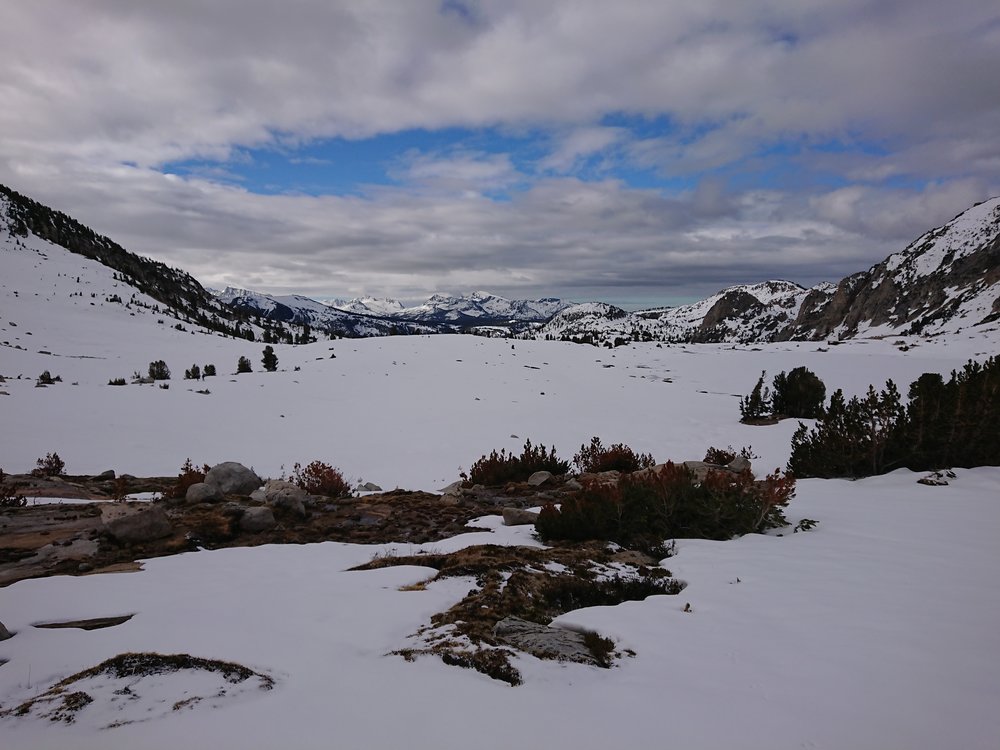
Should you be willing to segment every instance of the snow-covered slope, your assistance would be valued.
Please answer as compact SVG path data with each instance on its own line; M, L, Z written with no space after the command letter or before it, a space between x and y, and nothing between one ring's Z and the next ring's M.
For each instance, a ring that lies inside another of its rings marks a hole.
M809 290L791 282L778 280L749 285L732 286L698 302L686 305L629 312L603 303L590 303L571 306L554 317L537 331L538 338L585 340L600 344L618 341L711 342L731 342L744 343L770 340L796 317L803 300L812 292L833 287L829 285Z
M472 544L537 545L529 527L503 527L497 515L475 522L480 531L425 545L276 545L191 553L145 561L142 572L24 580L2 590L0 618L15 635L0 646L0 708L18 706L58 680L129 650L237 661L275 680L272 690L242 689L198 673L133 684L93 679L84 686L94 698L69 725L31 715L0 718L4 749L133 747L163 750L184 745L256 748L395 747L430 743L437 748L569 747L590 750L629 743L703 749L879 748L992 750L1000 733L1000 679L989 655L999 651L997 586L1000 470L961 470L948 487L924 487L907 471L860 481L802 480L787 512L789 521L818 520L811 532L747 536L726 542L680 539L676 556L662 563L688 585L681 595L575 610L556 619L555 626L595 630L635 653L610 669L516 657L525 685L514 688L429 656L409 662L392 653L419 644L416 632L478 584L471 576L424 584L436 571L420 566L351 572L376 555L449 552ZM243 461L267 477L316 458L338 465L350 478L392 487L438 489L492 448L518 449L528 437L568 457L594 434L664 459L700 458L708 446L754 445L758 473L786 463L793 423L756 427L739 424L738 400L759 374L804 365L851 395L888 376L903 385L925 371L944 372L997 351L1000 335L981 330L923 341L910 336L906 352L886 340L856 340L829 348L810 341L757 346L637 344L607 352L560 342L494 340L468 336L405 336L276 347L279 372L258 372L261 344L174 329L106 267L31 237L0 242L0 415L0 466L24 472L43 454L57 450L71 472L175 473L183 462ZM175 373L168 387L106 384L162 357ZM127 623L99 631L37 629L35 623L135 613ZM221 375L196 383L179 379L183 367L215 362ZM45 368L64 382L37 389L33 380ZM253 360L255 372L231 376L239 355ZM622 311L591 305L611 320Z
M864 272L843 279L832 295L810 297L804 301L797 319L780 337L798 339L807 338L869 336L912 332L930 335L954 333L966 329L996 324L1000 316L1000 198L993 198L969 209L941 227L927 232L904 249Z

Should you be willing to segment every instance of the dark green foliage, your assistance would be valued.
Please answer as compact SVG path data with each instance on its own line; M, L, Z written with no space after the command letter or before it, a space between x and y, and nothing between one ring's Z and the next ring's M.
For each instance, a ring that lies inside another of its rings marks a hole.
M762 372L760 377L750 394L740 400L741 422L751 422L769 418L772 413L770 391L763 384L767 372Z
M627 473L653 466L655 462L650 454L636 454L629 446L622 444L615 444L607 448L603 446L599 438L594 436L589 446L583 445L580 450L574 457L573 462L581 473L596 473L613 470Z
M776 473L757 483L751 473L712 472L699 484L694 484L694 476L685 466L668 463L654 471L622 476L617 484L589 483L575 497L564 500L559 511L552 504L544 507L535 526L542 539L585 540L593 539L610 540L632 548L669 538L703 538L723 540L735 536L784 525L782 510L794 493L794 478Z
M801 425L793 437L789 470L801 477L857 477L883 473L901 467L919 471L986 465L1000 465L1000 357L994 357L983 363L968 362L960 372L953 371L947 382L938 374L925 373L909 386L907 407L903 408L899 392L890 380L882 393L870 387L865 397L845 401L842 391L835 392L823 418L811 430Z
M570 463L557 459L554 446L549 451L543 446L533 447L530 440L526 440L521 456L507 454L504 449L497 453L494 449L489 456L483 456L472 465L468 478L472 483L493 486L513 482L524 482L536 471L548 471L555 475L566 474Z
M265 371L274 372L277 370L278 362L278 358L275 353L273 348L271 345L267 345L263 351L262 363Z
M49 453L43 458L39 458L36 462L36 468L31 472L33 476L40 477L49 477L58 476L64 473L65 469L65 463L56 452Z
M44 370L37 378L36 383L40 385L51 385L56 382L60 382L62 380L57 376L55 379L48 370Z
M205 364L203 372L204 377L211 377L216 376L216 368L214 364Z
M125 386L127 383L125 378L119 378L110 379L108 382L108 386Z
M676 595L685 587L683 583L671 577L669 571L661 568L655 568L650 570L661 575L633 576L616 576L601 580L586 580L578 576L560 575L547 581L541 592L545 605L561 612L567 612L582 608L594 606L613 606L626 601L641 601L652 595Z
M148 367L148 377L153 380L169 380L171 376L170 371L164 360L157 360L150 363Z
M805 367L796 367L786 375L784 371L775 376L772 384L771 411L781 417L809 419L821 417L826 395L826 387L821 379Z
M190 369L185 370L184 377L186 379L198 380L202 377L201 369L198 364L194 364Z
M238 361L236 373L238 374L252 372L251 364L250 360L246 356L241 356Z

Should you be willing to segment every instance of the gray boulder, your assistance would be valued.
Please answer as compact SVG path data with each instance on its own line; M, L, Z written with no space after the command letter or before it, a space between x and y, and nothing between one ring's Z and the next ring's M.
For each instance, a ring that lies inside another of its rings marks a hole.
M280 480L270 480L263 486L265 502L272 507L289 510L302 517L306 516L305 506L308 496L305 491L293 483Z
M113 480L116 479L116 472L110 469L94 476L93 479L97 481Z
M751 469L751 463L749 459L743 456L738 456L727 464L725 468L734 473L741 473L744 471Z
M121 543L140 543L154 540L168 536L172 533L172 526L164 511L156 506L150 506L139 508L130 506L118 513L104 519L105 530Z
M359 485L357 489L361 491L376 492L382 492L383 490L380 486L371 482L366 482L366 483Z
M702 461L689 460L683 462L683 466L689 470L693 475L693 481L699 484L704 481L710 471L719 471L722 467Z
M540 486L550 481L553 476L551 472L545 471L539 471L534 473L528 478L527 483L532 486Z
M518 508L506 507L501 510L505 526L532 525L537 521L539 513Z
M196 483L189 486L185 495L185 501L190 504L205 503L213 503L223 500L223 494L218 487L212 484L204 483Z
M510 616L498 622L494 628L494 637L516 648L541 658L565 660L590 664L599 663L584 643L584 634L557 627L551 627Z
M211 468L207 473L204 480L206 484L214 485L224 494L250 495L253 491L260 487L263 482L252 470L236 462L223 462Z
M269 507L260 506L247 508L239 520L239 526L242 531L252 533L256 533L268 530L274 527L277 524L272 511Z
M439 490L442 495L460 495L464 483L463 480L456 480L456 481Z

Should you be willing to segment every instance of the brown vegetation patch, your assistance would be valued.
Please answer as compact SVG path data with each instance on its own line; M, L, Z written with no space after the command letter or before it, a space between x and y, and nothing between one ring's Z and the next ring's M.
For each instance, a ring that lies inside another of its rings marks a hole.
M409 660L423 654L437 654L447 664L471 668L512 685L521 684L520 675L509 659L516 653L493 634L496 624L510 615L544 625L560 614L584 607L616 604L653 595L676 594L684 587L653 559L638 552L612 549L600 541L546 548L476 545L452 553L403 556L379 556L353 570L370 570L402 565L425 566L438 571L430 581L464 575L475 579L476 586L459 602L446 611L433 615L429 624L415 634L426 646L396 651ZM594 663L608 668L619 655L613 642L596 634L586 634Z

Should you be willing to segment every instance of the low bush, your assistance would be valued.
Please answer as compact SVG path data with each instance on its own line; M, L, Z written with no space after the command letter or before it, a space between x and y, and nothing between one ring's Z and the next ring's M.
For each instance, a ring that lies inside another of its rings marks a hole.
M530 440L526 440L521 455L507 454L505 450L491 452L489 456L483 456L472 465L467 479L474 484L493 486L509 483L526 481L534 472L547 471L555 475L566 474L570 464L557 458L554 446L548 450L543 446L533 446Z
M216 376L216 368L214 364L206 364L203 369L203 373L205 377L209 377Z
M563 500L560 510L551 504L544 507L536 523L536 529L543 540L610 540L631 548L647 546L668 538L701 538L721 540L786 525L782 510L794 493L794 477L776 472L761 481L755 481L749 471L738 474L724 471L713 471L699 484L695 484L693 474L686 467L669 462L654 471L622 476L616 484L589 482L573 497Z
M19 493L19 488L16 484L9 486L5 483L6 477L4 471L0 467L0 507L24 507L27 503L27 499Z
M198 364L194 364L191 368L185 370L184 377L186 379L197 380L201 379L202 375L201 369Z
M61 376L52 376L49 370L44 370L38 377L36 381L36 385L52 385L58 382L62 382Z
M333 498L348 497L351 493L351 487L344 478L340 470L320 461L314 461L304 467L298 463L294 464L292 481L308 493Z
M589 446L583 445L580 450L574 457L573 462L581 473L597 473L614 470L627 473L654 466L655 461L650 454L637 454L629 446L622 444L615 444L607 448L603 446L599 438L594 436Z
M752 452L752 448L749 446L741 448L738 452L731 444L724 449L717 448L713 446L708 449L703 460L708 463L724 466L730 463L739 456L751 461L759 457Z
M48 454L43 458L36 459L36 468L30 473L34 476L39 477L49 477L58 476L64 473L65 469L64 461L60 458L58 454L53 452Z
M108 386L125 386L127 383L125 378L116 378L108 380Z
M171 498L180 499L185 497L188 489L192 485L204 482L205 477L210 468L208 464L204 464L201 469L196 468L192 463L190 458L187 458L182 466L176 482L174 486L164 493L165 497Z

